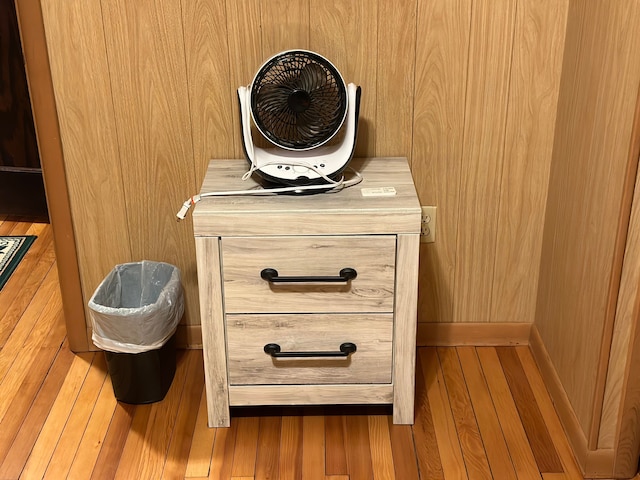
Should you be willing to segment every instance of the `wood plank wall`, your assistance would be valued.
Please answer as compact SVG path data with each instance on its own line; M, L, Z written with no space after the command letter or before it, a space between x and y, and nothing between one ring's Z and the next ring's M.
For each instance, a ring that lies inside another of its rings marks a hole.
M241 157L235 88L249 82L264 59L283 49L300 47L315 50L332 60L347 80L363 86L358 156L408 156L422 204L438 206L437 243L421 246L420 322L533 322L558 92L559 88L568 0L377 0L243 0L220 2L201 0L72 0L65 2L41 0L64 151L85 301L114 264L145 258L170 262L181 267L186 293L186 324L199 324L192 222L175 223L174 215L184 200L198 190L209 158Z
M629 318L618 324L612 359L609 363L622 265L638 158L630 154L634 116L640 83L640 59L638 55L640 11L639 2L592 2L585 0L571 0L567 24L566 42L548 197L535 324L585 435L589 449L613 449L620 416L620 385L627 363L627 345L619 336L620 330L631 329ZM607 366L609 375L604 403ZM625 315L623 298L621 318Z

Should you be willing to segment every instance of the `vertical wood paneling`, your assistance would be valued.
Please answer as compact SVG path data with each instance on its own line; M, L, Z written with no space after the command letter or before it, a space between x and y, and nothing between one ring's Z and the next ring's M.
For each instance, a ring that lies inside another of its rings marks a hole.
M490 302L493 284L494 262L498 224L498 207L504 151L505 132L516 5L516 0L478 0L473 3L466 96L463 153L460 183L460 202L457 214L459 225L456 244L457 254L455 277L454 321L490 322Z
M376 122L375 151L377 156L403 156L408 158L411 166L412 142L413 107L416 31L416 0L402 0L393 2L380 1L379 6L377 31L378 31L377 47L378 51L377 70ZM390 36L387 32L393 32Z
M347 80L363 87L357 156L398 155L409 156L421 203L438 206L437 242L421 246L419 309L421 322L531 322L542 229L540 225L547 186L564 19L563 2L520 0L516 10L516 0L404 0L400 2L328 0L207 2L203 0L145 0L138 2L112 0L59 7L43 0L47 32L65 151L85 296L89 295L114 264L144 258L168 261L181 267L187 299L186 324L199 324L194 252L190 220L176 225L173 215L184 199L197 191L208 158L242 157L236 88L249 83L266 57L287 48L310 48L328 57Z
M250 84L257 70L264 61L261 42L261 27L260 23L261 15L260 0L225 1L226 6L228 45L228 59L230 75L229 81L233 94L233 125L237 127L232 129L234 138L234 158L243 158L244 155L240 141L240 125L237 95L236 91L239 86L245 86Z
M568 1L546 0L519 0L517 6L511 78L509 92L503 171L499 193L499 207L491 312L490 319L494 322L521 322L532 323L534 318L540 258L542 246L542 231L554 132Z
M209 158L230 158L234 153L234 130L240 128L232 120L237 101L235 91L229 83L228 36L227 32L225 3L202 0L182 0L182 9L184 44L187 72L187 80L195 172L195 185L198 189L204 177Z
M98 0L59 3L51 0L42 0L42 10L57 108L77 251L85 305L97 286L114 265L131 259L129 238L131 234L124 214L127 204L124 194L115 119L100 4Z
M464 120L464 112L472 0L437 0L418 2L416 34L416 48L413 129L412 173L422 205L436 205L438 209L437 242L432 244L421 244L419 292L419 322L453 322L454 280L456 256L457 214L459 203L459 186Z
M182 282L185 287L185 308L188 318L197 318L196 273L192 259L196 256L190 230L175 222L175 210L195 189L191 127L188 110L189 100L186 81L181 12L179 3L163 0L148 0L137 2L103 0L106 39L122 169L127 174L123 179L127 209L114 214L127 218L133 258L166 261L179 267L182 272Z
M610 335L607 314L610 302L610 285L622 259L614 255L624 189L636 98L640 81L640 59L636 53L638 41L637 29L632 27L637 18L638 5L633 2L616 2L596 3L571 1L568 20L546 215L536 316L536 326L591 448L598 429L593 420L602 399L599 367L607 362L600 355L600 344Z
M378 56L377 48L378 30L378 3L366 0L310 0L310 48L330 59L340 72L347 83L351 82L362 87L362 95L360 107L358 140L356 150L356 156L376 156L377 115L377 75L379 74L377 62Z
M300 0L293 2L286 0L263 0L260 12L261 16L262 38L262 55L265 60L279 52L291 49L309 49L309 23L310 0Z

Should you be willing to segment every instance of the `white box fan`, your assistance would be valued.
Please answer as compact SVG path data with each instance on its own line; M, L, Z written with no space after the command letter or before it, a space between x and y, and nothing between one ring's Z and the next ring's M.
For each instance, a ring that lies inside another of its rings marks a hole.
M314 52L303 50L289 50L277 54L266 61L258 71L249 87L240 87L238 91L243 147L252 172L256 173L270 184L294 186L330 183L340 178L343 171L353 156L356 142L361 88L351 83L347 85L336 67L324 57ZM262 148L255 145L252 136L252 120L258 132L272 144L273 148Z

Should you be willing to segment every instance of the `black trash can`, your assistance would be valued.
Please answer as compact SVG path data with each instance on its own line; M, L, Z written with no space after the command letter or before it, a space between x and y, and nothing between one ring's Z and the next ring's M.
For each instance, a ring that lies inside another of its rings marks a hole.
M115 396L122 403L143 404L161 401L169 390L175 373L176 363L175 331L184 311L184 302L179 269L172 265L161 262L144 261L140 262L117 265L96 290L89 303L93 329L92 339L95 345L104 350Z

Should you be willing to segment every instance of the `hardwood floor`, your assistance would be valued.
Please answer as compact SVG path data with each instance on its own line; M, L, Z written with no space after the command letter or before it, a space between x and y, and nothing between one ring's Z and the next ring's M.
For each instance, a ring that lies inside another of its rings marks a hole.
M33 233L39 237L0 294L0 479L112 479L208 478L217 479L316 479L327 480L392 479L520 479L561 480L582 478L528 347L482 348L420 348L417 362L416 417L414 426L392 425L389 407L330 407L233 409L231 428L212 429L206 428L202 352L197 350L178 351L176 376L165 400L154 404L136 406L116 403L102 352L72 354L66 342L50 225L20 222L0 216L0 235Z

